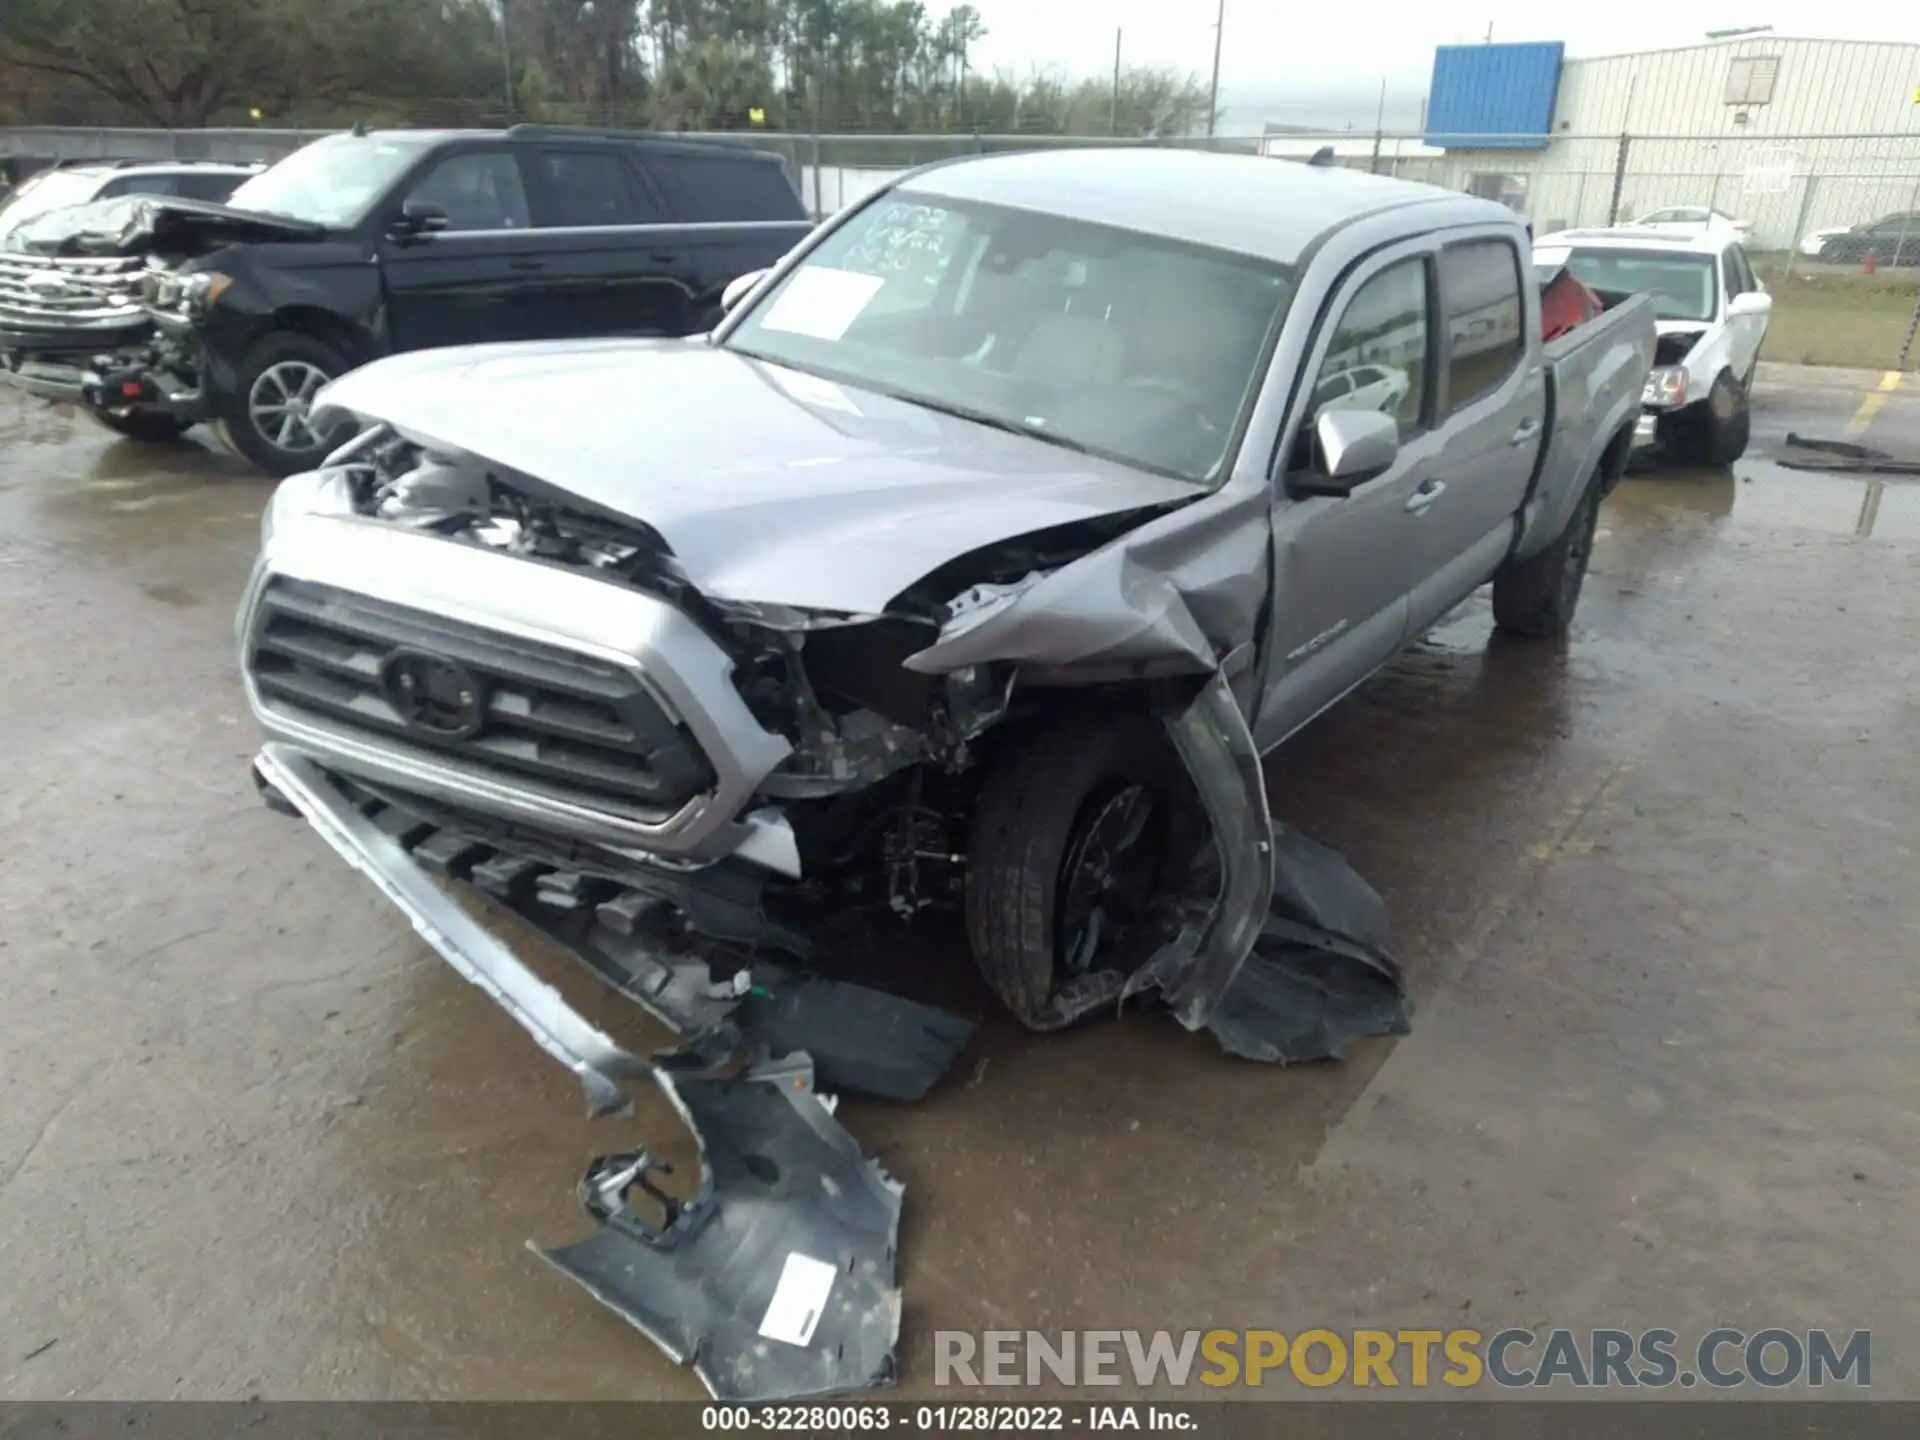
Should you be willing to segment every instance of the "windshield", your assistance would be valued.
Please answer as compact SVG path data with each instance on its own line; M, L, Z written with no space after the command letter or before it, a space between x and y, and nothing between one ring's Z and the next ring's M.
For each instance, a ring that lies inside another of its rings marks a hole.
M340 135L314 141L238 187L226 203L235 208L287 217L332 227L354 224L421 154L429 142L417 137Z
M1265 341L1293 295L1289 268L1153 236L1028 212L901 191L864 211L830 235L729 334L727 349L1178 477L1204 482L1219 474L1256 379Z
M1648 294L1653 301L1657 318L1708 322L1716 317L1718 292L1714 258L1709 255L1610 248L1536 250L1536 261L1552 264L1564 263L1578 279L1594 290L1624 294Z
M8 231L27 220L49 211L90 201L100 185L100 176L73 171L49 170L24 180L0 206L0 234Z

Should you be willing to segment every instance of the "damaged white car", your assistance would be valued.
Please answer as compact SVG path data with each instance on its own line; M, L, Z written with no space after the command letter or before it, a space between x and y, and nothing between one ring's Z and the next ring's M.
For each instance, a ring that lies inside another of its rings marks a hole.
M1414 184L1248 157L1095 150L971 159L915 172L832 221L751 287L707 338L504 345L417 353L373 363L332 384L318 402L363 427L322 469L283 483L265 516L263 553L238 621L247 694L268 738L256 770L269 801L305 815L611 1109L621 1080L649 1073L697 1117L689 1076L743 1049L753 1076L806 1056L808 1083L741 1124L787 1126L795 1154L821 1140L811 1081L910 1098L935 1079L968 1028L950 1016L819 975L821 915L956 905L985 983L1020 1021L1045 1030L1141 996L1246 1056L1306 1059L1402 1023L1377 901L1326 853L1270 824L1259 759L1487 580L1503 629L1556 637L1572 622L1601 499L1623 468L1655 340L1651 306L1634 298L1543 347L1525 227L1500 205ZM893 1293L861 1270L862 1343L763 1345L798 1241L711 1222L766 1176L766 1149L708 1127L704 1198L647 1224L622 1207L648 1171L644 1152L597 1162L582 1196L609 1230L550 1257L729 1397L827 1393L884 1379L891 1346L870 1343ZM583 1022L423 873L448 875L519 910L692 1039L670 1062L636 1062ZM718 1267L752 1293L664 1294L669 1243L748 1243L766 1263ZM890 1255L898 1192L875 1180L859 1245L812 1230L826 1266ZM1401 377L1372 409L1316 404L1321 379L1372 368ZM1301 954L1354 963L1362 983L1294 965Z

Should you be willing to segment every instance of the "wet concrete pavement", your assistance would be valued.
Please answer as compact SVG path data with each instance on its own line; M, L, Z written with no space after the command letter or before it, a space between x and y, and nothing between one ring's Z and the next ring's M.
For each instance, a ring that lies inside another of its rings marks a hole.
M1576 636L1565 648L1495 641L1483 598L1309 730L1272 764L1276 811L1347 853L1389 898L1417 1009L1410 1038L1364 1043L1346 1065L1281 1071L1232 1060L1149 1014L1039 1039L991 1017L951 1078L920 1106L846 1102L847 1125L906 1184L904 1390L928 1392L936 1328L1667 1326L1688 1340L1714 1325L1873 1328L1875 1394L1920 1396L1920 1048L1920 685L1920 485L1793 473L1768 463L1787 430L1841 435L1879 377L1768 368L1752 454L1731 473L1630 478L1607 508ZM81 419L0 393L0 994L0 1392L10 1396L695 1397L696 1382L521 1248L584 1233L570 1187L588 1156L676 1135L661 1108L589 1124L575 1082L439 962L317 839L256 803L229 627L268 484L214 450L114 442ZM1912 377L1871 415L1869 442L1920 454L1920 386ZM947 939L903 932L900 964L957 964ZM554 971L597 1020L633 1031L624 1009ZM948 983L961 1006L986 1012L980 989L957 968Z

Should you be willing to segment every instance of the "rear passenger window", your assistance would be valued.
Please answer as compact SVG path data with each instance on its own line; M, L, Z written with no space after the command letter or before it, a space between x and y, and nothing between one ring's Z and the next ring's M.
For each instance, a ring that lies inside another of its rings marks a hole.
M1448 367L1448 405L1450 414L1495 390L1517 369L1525 354L1519 260L1515 248L1505 241L1489 240L1461 244L1441 251L1439 269L1451 348Z
M1752 292L1759 289L1758 280L1743 249L1735 244L1724 253L1723 261L1726 271L1727 294L1729 298L1739 294Z
M1307 423L1332 410L1375 410L1395 416L1402 439L1422 428L1427 384L1428 322L1428 280L1424 259L1414 258L1395 264L1367 281L1353 296L1335 328L1313 389L1314 409Z
M176 177L163 175L123 177L109 182L97 192L96 199L100 200L135 195L171 196L180 193Z
M782 165L743 157L692 154L665 150L646 154L644 164L661 189L675 217L685 223L792 220L804 218L803 209Z
M181 196L198 200L224 202L246 177L242 175L220 172L182 175L178 179L178 191Z
M648 198L642 195L623 156L609 150L583 151L543 151L540 162L549 211L546 224L556 227L584 227L657 223L663 218Z

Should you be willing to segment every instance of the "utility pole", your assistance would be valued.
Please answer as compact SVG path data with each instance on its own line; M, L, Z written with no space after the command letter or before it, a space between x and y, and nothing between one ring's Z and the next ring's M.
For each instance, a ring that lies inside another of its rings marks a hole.
M1387 89L1387 77L1382 77L1376 120L1370 169L1371 173L1378 174L1384 133L1384 113Z
M1112 99L1110 113L1110 134L1117 135L1117 118L1120 78L1122 30L1117 27L1115 41Z
M1209 96L1209 109L1207 134L1210 138L1214 135L1217 119L1219 78L1224 21L1224 10L1225 0L1218 0L1216 23L1216 39Z
M510 121L515 112L515 99L508 27L508 0L499 0L500 16L500 44L507 115Z

